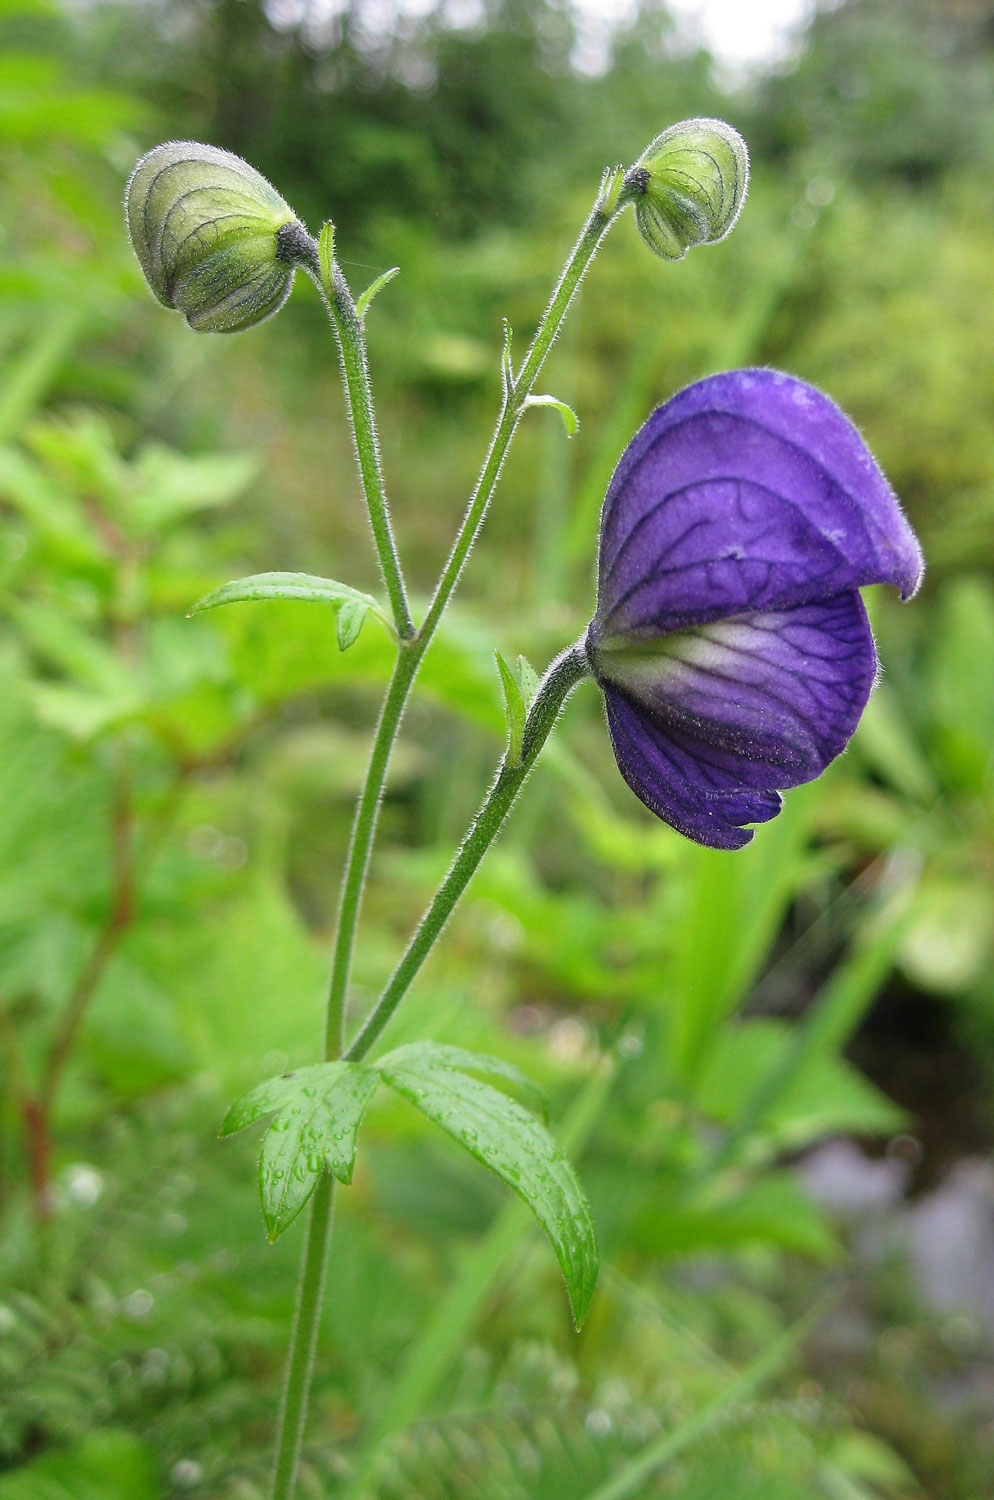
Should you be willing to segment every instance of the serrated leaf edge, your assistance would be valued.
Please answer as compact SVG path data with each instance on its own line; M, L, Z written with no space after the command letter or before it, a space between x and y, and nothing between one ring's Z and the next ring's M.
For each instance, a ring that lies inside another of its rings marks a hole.
M467 1077L477 1088L495 1096L512 1114L517 1113L522 1122L544 1134L551 1149L549 1162L557 1187L562 1191L562 1176L566 1177L582 1218L582 1225L578 1225L577 1246L587 1242L593 1253L592 1260L582 1256L578 1263L564 1263L564 1256L549 1229L539 1217L534 1203L510 1174L505 1176L473 1146L426 1111L422 1101L412 1095L418 1083L418 1070L395 1065L388 1056L375 1064L384 1082L496 1176L515 1192L530 1210L550 1241L564 1278L574 1324L579 1331L585 1319L596 1285L599 1261L594 1226L587 1198L565 1153L546 1127L516 1101L479 1079ZM463 1069L427 1066L421 1072L434 1075L433 1082L440 1083L445 1074L460 1074Z

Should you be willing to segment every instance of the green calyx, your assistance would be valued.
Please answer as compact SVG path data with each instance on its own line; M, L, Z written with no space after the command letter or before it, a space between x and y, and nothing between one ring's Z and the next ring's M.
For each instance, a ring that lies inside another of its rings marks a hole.
M644 240L655 253L667 259L679 259L693 246L720 241L732 230L744 200L748 179L748 151L740 134L721 120L698 117L670 127L652 142L625 177L625 195L634 203L637 225Z
M278 310L288 295L308 235L291 209L261 174L231 152L194 142L166 142L142 157L131 174L124 197L129 238L151 289L160 302L183 313L194 330L229 333L252 326Z

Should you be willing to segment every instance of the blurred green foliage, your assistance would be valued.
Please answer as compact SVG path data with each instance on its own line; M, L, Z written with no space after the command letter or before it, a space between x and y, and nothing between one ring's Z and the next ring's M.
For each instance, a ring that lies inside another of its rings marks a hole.
M338 872L388 649L371 627L341 656L330 609L252 603L187 621L194 600L229 576L288 566L376 586L330 345L310 289L250 339L198 340L146 297L119 224L121 184L137 152L172 134L207 139L248 156L315 227L330 214L354 285L400 264L369 317L388 488L417 586L436 572L478 464L499 381L500 316L526 337L606 163L631 158L680 115L717 113L744 131L754 151L753 192L731 241L668 269L645 254L629 222L617 229L589 278L544 382L582 418L571 444L554 412L529 413L460 599L427 662L390 781L350 1006L361 1015L447 862L499 754L504 721L492 649L542 665L590 610L597 509L618 453L648 410L681 383L728 364L775 362L825 386L858 420L923 534L931 581L912 610L873 600L885 674L849 754L736 857L695 849L641 813L618 780L592 692L576 695L506 832L389 1036L485 1047L536 1077L590 1194L606 1267L584 1336L573 1337L554 1270L521 1207L385 1095L374 1104L337 1224L302 1495L593 1497L632 1474L648 1445L673 1438L669 1462L615 1495L976 1500L991 1488L990 1408L947 1392L988 1378L989 1332L951 1345L921 1308L901 1257L850 1260L845 1229L806 1190L794 1162L826 1137L921 1138L928 1164L948 1148L929 1091L971 1093L971 1154L990 1145L994 1028L994 581L994 323L990 171L994 14L989 5L853 0L820 13L796 65L723 97L705 54L680 52L664 10L645 3L591 69L591 38L568 7L491 0L458 25L444 5L407 12L218 0L68 5L0 3L0 1257L0 1498L261 1496L295 1276L296 1236L266 1247L251 1184L252 1141L213 1141L232 1094L315 1052ZM900 1087L910 1023L874 1047L879 1017L913 1000L943 1036L953 1083L926 1069L919 1095ZM824 1323L748 1393L733 1383L822 1295ZM860 1306L869 1330L861 1348L831 1342ZM717 1402L706 1440L693 1425Z

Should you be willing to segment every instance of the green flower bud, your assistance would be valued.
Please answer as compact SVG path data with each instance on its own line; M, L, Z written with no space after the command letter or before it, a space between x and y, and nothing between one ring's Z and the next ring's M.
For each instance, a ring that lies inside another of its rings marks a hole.
M160 302L183 313L194 330L230 332L253 326L279 309L289 294L295 267L305 257L310 238L290 208L261 174L233 153L200 143L171 141L158 146L141 158L130 176L125 193L126 220L131 242L151 289Z
M748 155L744 139L731 127L719 119L695 118L673 125L655 139L625 177L625 187L634 204L638 230L651 249L664 258L678 260L694 245L718 242L732 230L744 199L748 178Z

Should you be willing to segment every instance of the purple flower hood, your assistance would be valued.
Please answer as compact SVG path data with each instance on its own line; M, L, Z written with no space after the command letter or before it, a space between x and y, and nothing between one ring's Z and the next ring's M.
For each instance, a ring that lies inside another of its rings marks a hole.
M755 368L713 376L686 388L651 416L624 452L607 491L601 523L597 609L586 638L591 667L605 694L609 729L619 768L631 788L654 813L694 841L721 849L739 848L754 836L742 825L770 820L781 809L780 791L816 777L849 741L873 687L878 663L859 587L888 582L909 599L919 586L923 569L920 547L889 485L852 423L828 397L795 377Z

